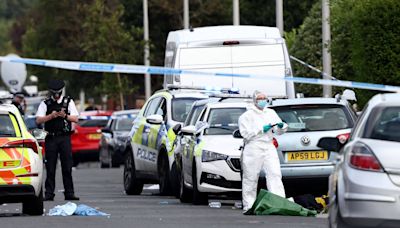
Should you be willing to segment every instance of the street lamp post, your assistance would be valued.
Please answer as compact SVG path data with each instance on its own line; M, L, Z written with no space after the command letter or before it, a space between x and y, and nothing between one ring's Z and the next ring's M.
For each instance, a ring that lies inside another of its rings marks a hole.
M144 62L145 66L149 66L150 65L150 61L149 56L150 56L149 43L149 30L148 11L148 2L147 0L143 0L143 18L144 36L144 40L145 44L144 49ZM150 74L146 73L145 76L145 96L147 100L150 97L151 93L151 81Z
M184 29L188 29L189 27L189 0L183 0L183 12L184 10L183 14L184 24Z
M283 0L276 0L276 26L279 30L282 37L283 35L284 30L283 17Z
M323 79L330 79L329 75L332 75L331 57L330 48L331 39L330 24L330 17L329 0L322 0L322 34L323 44L322 42L323 48ZM326 97L331 97L332 95L332 86L328 85L323 85L323 96Z
M240 23L240 19L239 4L239 0L233 0L233 25L239 25Z

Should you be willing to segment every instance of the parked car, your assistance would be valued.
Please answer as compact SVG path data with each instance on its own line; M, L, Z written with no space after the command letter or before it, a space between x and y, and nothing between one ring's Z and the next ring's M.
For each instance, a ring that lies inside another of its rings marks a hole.
M279 145L277 149L281 164L282 177L287 195L295 195L309 193L317 195L322 195L327 194L328 188L328 179L334 168L334 163L337 157L337 152L321 149L317 144L322 137L335 137L343 142L347 140L353 127L357 117L347 100L338 98L308 98L286 99L278 99L272 102L270 107L274 109L283 121L288 124L288 129L286 133L282 135L277 135L276 139Z
M399 199L400 193L400 155L398 149L400 145L400 93L395 94L380 94L373 97L365 107L354 129L348 142L343 146L343 142L336 138L322 138L318 145L327 150L340 151L340 156L329 181L329 195L330 199L329 214L329 221L330 227L400 227L400 203Z
M236 101L223 100L218 102L208 100L204 100L195 102L177 138L179 140L175 151L180 183L180 192L179 197L181 202L197 204L208 204L208 194L223 194L241 191L241 177L240 173L241 169L240 159L241 153L240 149L243 143L242 139L232 138L232 133L238 129L238 119L246 110L249 103L235 99Z
M100 142L100 157L99 157L101 168L118 167L123 163L125 155L127 142L129 138L129 133L133 125L133 122L140 110L138 109L132 109L134 110L115 111L112 115L106 126L102 130L102 134Z
M43 215L43 193L42 189L43 171L43 161L41 149L36 139L29 132L17 108L13 105L0 105L0 194L0 204L7 203L17 203L22 202L22 213L32 215ZM45 137L44 131L38 130L34 132L35 136L41 139Z
M99 144L101 137L101 129L107 125L109 119L113 112L114 111L87 111L82 113L81 111L78 123L73 125L73 133L71 136L72 151L73 159L74 166L77 166L80 162L87 161L97 161L99 158Z
M171 189L178 184L174 184L179 180L169 178L176 176L169 173L175 169L174 154L172 149L172 145L176 136L173 130L178 123L183 123L193 103L198 100L208 98L207 95L188 90L180 89L168 89L166 90L160 90L150 97L139 113L129 134L130 141L124 167L124 186L126 194L130 195L134 194L136 195L141 193L143 189L143 184L158 182L160 186L160 193L163 195L169 195L176 192L176 189Z

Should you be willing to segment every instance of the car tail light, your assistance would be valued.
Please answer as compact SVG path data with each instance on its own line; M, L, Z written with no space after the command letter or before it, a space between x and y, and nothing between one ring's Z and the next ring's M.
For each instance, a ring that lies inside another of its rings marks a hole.
M365 170L370 171L382 171L382 168L379 162L372 152L368 147L368 146L362 143L357 143L351 148L350 155L350 162L351 166L357 169Z
M223 45L238 45L241 43L238 41L225 41L224 40Z
M339 141L341 144L345 144L350 137L350 133L343 133L345 134L341 134L336 137Z
M37 142L33 139L25 139L23 140L19 140L7 142L3 147L12 148L31 148L35 153L39 153L39 150Z
M274 138L272 139L274 140L272 140L275 147L276 148L278 148L279 145L277 140Z

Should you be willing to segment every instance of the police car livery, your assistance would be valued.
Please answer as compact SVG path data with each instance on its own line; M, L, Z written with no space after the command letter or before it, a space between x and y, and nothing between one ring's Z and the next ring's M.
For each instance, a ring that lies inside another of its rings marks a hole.
M175 177L177 175L170 174L170 170L175 170L174 153L172 149L173 143L176 137L173 127L179 123L183 123L193 103L198 100L208 98L208 96L200 93L186 90L176 89L160 90L150 97L139 113L129 134L130 140L127 147L124 169L124 187L127 194L140 194L143 189L143 184L148 183L159 183L160 187L160 193L163 195L168 195L172 193L173 187L177 185L170 183L178 180L171 180L170 176Z
M23 206L21 211L25 214L34 215L43 215L43 201L42 184L43 166L42 149L35 138L29 133L17 108L13 105L0 105L0 205L4 203L17 203L22 202ZM45 137L44 131L37 129L34 134L42 139Z

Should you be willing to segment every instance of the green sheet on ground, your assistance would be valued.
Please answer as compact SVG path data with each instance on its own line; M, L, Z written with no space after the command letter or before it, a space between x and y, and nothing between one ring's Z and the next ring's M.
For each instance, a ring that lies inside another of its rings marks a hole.
M301 216L316 216L317 211L307 209L296 203L292 202L287 199L272 193L266 190L261 189L252 208L248 210L245 214L248 215L278 215Z

